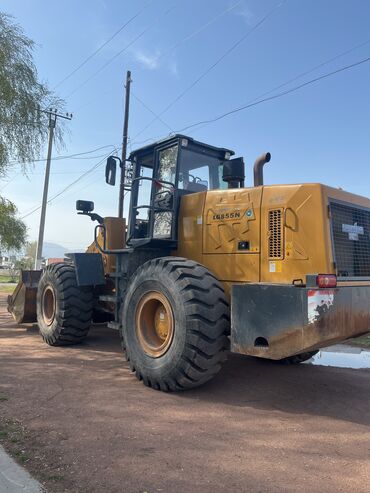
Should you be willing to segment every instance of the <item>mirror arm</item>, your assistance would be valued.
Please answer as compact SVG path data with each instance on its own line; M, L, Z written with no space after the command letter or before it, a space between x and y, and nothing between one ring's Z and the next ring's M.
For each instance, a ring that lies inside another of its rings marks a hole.
M85 215L89 216L92 221L97 221L101 226L104 222L104 221L103 217L96 213L86 212L78 212L79 215Z

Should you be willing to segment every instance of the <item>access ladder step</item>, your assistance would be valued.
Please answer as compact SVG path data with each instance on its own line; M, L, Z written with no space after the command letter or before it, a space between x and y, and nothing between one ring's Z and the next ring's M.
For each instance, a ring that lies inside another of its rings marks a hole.
M120 324L116 322L112 321L107 323L107 327L115 330L119 330L120 328Z
M108 276L110 278L118 278L122 277L122 273L112 272L113 273L109 273Z
M120 302L120 298L114 295L100 295L99 297L99 301L108 302L116 303Z

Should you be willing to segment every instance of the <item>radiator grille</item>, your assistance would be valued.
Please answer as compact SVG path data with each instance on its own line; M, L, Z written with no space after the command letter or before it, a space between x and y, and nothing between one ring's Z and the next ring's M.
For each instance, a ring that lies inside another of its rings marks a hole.
M268 250L270 259L282 259L283 255L283 244L282 221L282 209L275 209L268 212L268 229L269 233L268 240Z
M333 252L338 276L343 277L370 277L370 209L361 208L350 204L331 202L330 205L333 243Z

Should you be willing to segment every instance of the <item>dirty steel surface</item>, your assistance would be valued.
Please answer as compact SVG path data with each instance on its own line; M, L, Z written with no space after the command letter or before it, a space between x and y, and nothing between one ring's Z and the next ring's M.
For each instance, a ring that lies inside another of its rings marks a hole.
M1 299L0 343L0 426L19 426L18 436L28 470L47 487L49 493L70 492L140 493L145 492L216 493L230 491L253 492L368 492L370 476L370 371L313 366L283 366L232 354L220 374L210 383L196 390L184 393L166 394L146 388L133 377L122 359L118 334L101 326L93 328L84 345L67 348L51 348L44 344L35 329L18 328L8 319L4 295ZM14 444L3 439L3 444L9 450Z

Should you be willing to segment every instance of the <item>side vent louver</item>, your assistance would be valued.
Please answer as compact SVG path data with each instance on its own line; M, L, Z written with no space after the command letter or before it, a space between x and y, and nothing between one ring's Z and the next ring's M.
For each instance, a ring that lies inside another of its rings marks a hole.
M283 239L282 220L282 216L283 212L282 209L276 209L268 211L268 254L270 259L283 259Z

